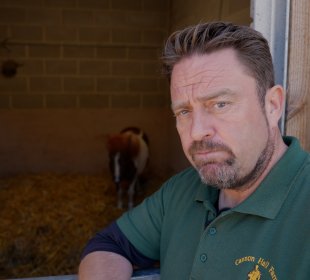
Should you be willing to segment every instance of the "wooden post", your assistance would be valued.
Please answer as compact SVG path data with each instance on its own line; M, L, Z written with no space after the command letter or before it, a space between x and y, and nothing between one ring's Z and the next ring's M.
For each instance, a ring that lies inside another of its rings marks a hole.
M310 152L310 110L309 106L310 98L310 0L291 0L290 15L290 30L289 47L288 70L287 106L286 129L286 135L290 135L295 136L300 139L302 146Z

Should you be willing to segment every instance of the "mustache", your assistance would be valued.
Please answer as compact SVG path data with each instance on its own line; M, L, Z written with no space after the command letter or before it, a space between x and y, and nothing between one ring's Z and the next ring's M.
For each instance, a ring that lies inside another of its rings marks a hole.
M191 145L189 149L189 152L192 156L192 158L194 154L198 152L209 152L220 151L224 151L228 153L233 156L234 156L234 154L230 148L226 145L222 143L218 142L215 142L211 140L205 140L201 141L194 141Z

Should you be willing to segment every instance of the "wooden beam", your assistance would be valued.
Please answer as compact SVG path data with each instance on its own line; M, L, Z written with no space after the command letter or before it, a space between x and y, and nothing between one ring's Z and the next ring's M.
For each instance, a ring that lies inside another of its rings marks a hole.
M310 52L309 48L310 44L310 0L291 0L290 15L291 16L290 23L289 53L288 64L288 77L287 100L287 108L286 135L293 135L300 139L302 146L310 152L310 110L309 106L310 98Z

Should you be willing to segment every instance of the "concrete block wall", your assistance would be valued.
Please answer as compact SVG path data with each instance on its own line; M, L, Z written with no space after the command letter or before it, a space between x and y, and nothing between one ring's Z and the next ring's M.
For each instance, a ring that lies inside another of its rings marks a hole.
M192 25L196 24L200 22L220 20L224 21L228 21L240 24L249 25L253 21L250 17L250 10L251 0L183 0L173 0L171 7L171 30L178 29L188 25Z
M169 91L167 83L160 75L159 58L164 39L171 32L183 26L207 20L229 20L246 24L250 23L250 0L56 0L0 0L0 67L5 60L12 59L21 65L15 78L5 78L0 74L0 176L13 174L33 172L69 172L98 173L107 167L107 153L105 147L105 136L110 133L114 133L125 127L134 125L142 128L148 133L151 143L151 166L155 173L170 170L178 171L188 165L181 148L169 107Z
M150 161L155 170L169 168L167 141L176 141L176 139L167 139L168 123L172 121L169 111L168 83L161 77L159 58L164 39L169 32L169 1L162 0L0 0L0 66L7 60L15 60L20 66L15 77L9 79L0 74L0 163L0 175L33 172L77 172L98 173L107 167L107 154L105 148L105 135L116 132L128 125L140 126L148 133L152 144L151 151L152 157Z
M10 79L0 78L0 109L41 108L88 108L141 107L150 106L161 107L167 104L167 87L160 75L159 59L161 46L167 34L168 24L168 2L163 0L135 0L131 1L117 0L102 0L94 1L82 0L60 1L41 0L33 1L0 1L0 39L2 43L0 50L0 58L2 62L8 59L13 59L21 65L18 69L18 75Z

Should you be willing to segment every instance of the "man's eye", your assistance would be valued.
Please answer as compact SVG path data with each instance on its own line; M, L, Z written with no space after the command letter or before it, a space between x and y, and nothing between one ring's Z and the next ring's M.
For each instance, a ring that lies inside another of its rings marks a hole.
M182 110L181 112L180 110L180 115L184 115L188 114L189 111L187 110Z
M221 102L217 102L214 106L219 109L226 107L228 104L227 102L223 101Z
M184 110L186 109L175 112L174 116L175 115L177 117L179 117L187 115L189 112L189 110Z

